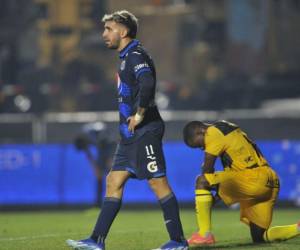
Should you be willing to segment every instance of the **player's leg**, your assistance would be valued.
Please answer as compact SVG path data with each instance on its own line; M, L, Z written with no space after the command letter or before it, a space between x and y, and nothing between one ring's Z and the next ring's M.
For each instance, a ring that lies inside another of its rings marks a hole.
M212 244L216 242L213 235L211 232L211 209L213 202L213 197L210 191L211 186L210 185L204 176L198 176L196 180L195 199L195 204L196 216L198 227L198 232L194 233L191 238L188 239L189 245L195 246L199 245L208 244Z
M261 178L257 179L256 182L251 185L252 189L257 184L257 192L253 191L252 194L258 198L251 201L241 201L241 220L249 224L252 238L255 243L276 241L285 240L292 238L300 234L299 223L290 225L270 227L272 219L273 212L273 208L277 198L279 190L279 183L278 178L276 174L272 169L267 168L263 168L258 170L260 173Z
M247 173L245 174L241 172L227 170L227 171L216 172L211 174L206 174L202 176L197 177L196 186L196 196L195 200L196 204L196 212L199 229L198 233L193 234L193 235L189 240L193 245L197 245L214 243L215 241L211 232L211 208L213 203L213 199L212 195L210 191L212 187L218 186L218 193L225 204L229 205L237 202L241 199L251 199L253 196L253 191L251 188L254 184L249 182L248 178L249 174Z
M97 242L104 243L105 239L112 224L117 214L120 210L123 192L123 188L126 182L130 176L130 173L126 171L111 171L106 178L106 194L103 202L101 211L98 218L92 234L91 238Z
M300 221L296 224L280 226L276 226L268 228L264 233L263 237L266 242L281 241L290 239L300 235Z
M179 208L177 200L169 185L166 177L162 177L158 178L154 178L147 180L151 188L156 195L163 211L164 218L169 235L171 240L180 242L184 240L184 236L182 226L179 215Z
M106 194L102 204L102 208L97 220L91 237L85 240L76 241L72 240L68 240L67 243L70 246L76 249L90 249L104 250L105 246L104 242L106 237L113 222L120 209L123 192L123 188L126 182L131 175L131 173L127 171L128 162L128 158L126 154L126 147L119 144L116 151L114 156L114 160L112 169L106 178Z
M272 179L272 171L268 168L260 167L256 169L244 170L245 174L241 173L238 174L236 182L238 190L236 197L240 203L240 220L249 226L251 236L254 243L261 243L265 242L263 235L271 223L273 214L273 209L278 193L278 187L270 187L266 185L268 181ZM274 178L276 177L274 174Z
M123 192L123 187L127 180L130 176L130 173L126 171L111 171L106 179L106 196L103 201L102 208L93 231L91 237L86 239L77 241L73 240L67 240L67 244L71 247L78 250L105 250L105 239L114 220L121 206L121 200Z
M165 160L162 146L161 137L150 132L145 134L142 138L140 138L137 144L138 152L138 160L134 156L130 159L138 162L138 167L134 169L136 176L140 179L147 179L149 184L149 185L157 197L162 208L167 230L169 234L171 241L159 248L160 249L187 249L187 243L184 238L182 226L179 215L179 209L177 200L168 183L166 176L166 171Z
M271 227L267 229L261 227L251 222L250 221L249 227L250 225L250 230L252 239L254 243L261 243L266 242L281 241L290 239L300 235L300 222L298 222L298 224L287 225L281 226L277 226Z
M196 180L195 199L196 212L198 225L199 227L199 234L204 237L205 236L210 233L211 233L211 209L213 201L213 198L211 193L209 189L209 184L205 178L204 176L198 176Z
M300 235L300 220L297 224L278 226L268 227L268 229L264 232L263 237L265 242L281 241L290 239L292 238ZM272 192L272 196L271 200L276 200L279 190L279 182L276 174L272 170L272 178L269 179L273 180L271 183ZM272 205L269 209L271 210L271 214L273 211L273 207ZM274 188L274 184L276 184L275 186Z
M165 223L171 241L168 242L164 245L158 249L187 249L187 243L185 239L180 218L179 212L179 208L177 200L169 185L166 177L165 177L153 178L149 179L148 182L151 188L156 195L158 199L162 209Z

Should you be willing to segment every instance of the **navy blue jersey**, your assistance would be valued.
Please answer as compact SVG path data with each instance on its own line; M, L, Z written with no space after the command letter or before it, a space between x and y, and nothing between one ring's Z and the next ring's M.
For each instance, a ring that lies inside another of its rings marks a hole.
M121 143L131 143L140 137L148 131L163 131L164 125L158 110L155 104L156 73L154 64L151 58L141 45L138 40L132 40L119 54L121 60L118 73L118 98L119 108L120 124L119 124L121 139ZM146 108L145 116L142 122L135 128L135 132L133 133L128 130L128 124L127 119L136 113L138 107Z

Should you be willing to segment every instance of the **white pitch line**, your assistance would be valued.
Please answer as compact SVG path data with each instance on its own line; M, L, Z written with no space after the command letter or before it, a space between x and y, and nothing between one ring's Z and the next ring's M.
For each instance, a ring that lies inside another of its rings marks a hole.
M17 241L28 240L32 240L44 238L64 237L74 236L75 235L82 236L86 234L86 232L84 233L78 233L60 234L48 234L32 236L26 236L14 237L4 238L0 238L0 242L3 241ZM130 232L141 232L137 229L127 229L126 232L122 230L114 230L113 233L124 234ZM151 230L146 230L149 232L159 231L159 229L153 229Z
M0 241L14 241L31 240L43 238L48 238L66 236L82 235L83 234L77 233L72 233L68 234L48 234L33 236L28 236L14 237L4 238L0 238Z

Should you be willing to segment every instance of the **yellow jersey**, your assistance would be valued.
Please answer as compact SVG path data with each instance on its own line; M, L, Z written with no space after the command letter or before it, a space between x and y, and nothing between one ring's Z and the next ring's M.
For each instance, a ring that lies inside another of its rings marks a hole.
M232 170L239 171L241 170L255 168L261 166L268 166L268 163L255 143L253 143L241 129L236 125L232 123L223 120L215 123L208 127L206 132L204 136L204 150L205 152L215 156L220 157L224 168L229 168Z

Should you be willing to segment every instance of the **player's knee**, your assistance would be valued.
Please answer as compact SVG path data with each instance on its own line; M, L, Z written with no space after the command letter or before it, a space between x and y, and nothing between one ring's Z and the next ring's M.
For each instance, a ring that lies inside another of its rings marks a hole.
M122 187L121 186L116 178L110 173L109 173L106 178L106 191L109 192L113 192L118 190Z
M172 192L172 191L169 185L166 177L162 177L164 178L153 178L148 180L148 182L150 186L153 191L157 196L159 198L163 197L168 194Z
M196 189L209 189L209 184L206 179L203 175L198 175L196 179Z

